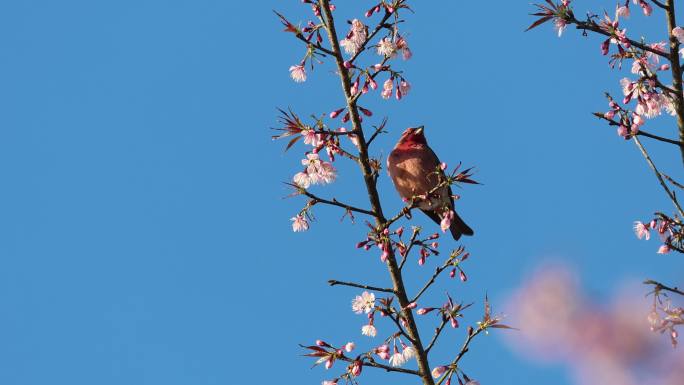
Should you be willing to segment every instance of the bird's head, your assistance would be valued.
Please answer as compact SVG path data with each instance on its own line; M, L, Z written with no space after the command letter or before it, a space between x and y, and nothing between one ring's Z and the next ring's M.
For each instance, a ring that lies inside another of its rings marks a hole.
M407 128L402 134L397 144L397 147L411 146L416 145L427 145L426 139L424 135L424 126L420 126L418 127Z

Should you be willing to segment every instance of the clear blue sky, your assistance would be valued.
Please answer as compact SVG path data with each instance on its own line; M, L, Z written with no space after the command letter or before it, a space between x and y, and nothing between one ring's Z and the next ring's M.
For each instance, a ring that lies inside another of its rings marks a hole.
M364 254L353 247L365 232L363 224L340 223L337 210L319 209L311 232L292 234L289 221L304 201L282 198L289 193L284 184L298 169L302 147L283 154L283 144L270 141L277 107L291 107L304 116L332 110L343 102L330 67L319 67L303 85L288 78L288 67L300 60L303 47L283 32L271 9L278 9L297 22L309 17L309 11L297 1L4 1L0 7L0 282L0 383L9 385L232 384L266 383L317 384L328 375L301 356L297 344L323 338L342 344L352 335L362 348L367 343L357 334L363 319L350 312L349 301L359 291L325 286L330 277L387 285L386 272L374 253ZM657 242L638 242L631 231L631 222L670 207L637 150L589 114L605 108L603 90L617 91L618 73L609 70L595 37L583 38L571 29L559 40L548 25L528 34L521 32L531 21L528 2L499 2L485 9L477 2L416 2L405 26L415 57L402 65L415 88L401 103L374 98L368 103L378 119L388 114L391 133L378 139L374 155L386 155L402 129L423 123L433 148L447 162L476 166L480 185L463 188L460 212L478 234L464 242L471 252L468 283L445 282L434 295L440 305L445 288L463 301L480 301L487 290L496 309L536 266L550 258L563 259L578 269L588 292L607 299L620 281L652 277L680 284L684 263L680 255L656 256ZM468 372L486 384L571 383L565 370L520 359L495 332L476 344L464 363ZM341 164L339 181L317 192L364 203L357 168ZM652 144L659 165L681 178L681 162L666 145ZM383 171L379 187L388 213L402 205ZM415 288L427 272L410 265L409 288ZM672 120L660 119L651 129L672 137ZM373 2L339 2L341 18L348 3L361 12ZM577 14L583 14L590 2L577 0ZM460 344L462 333L446 335ZM412 383L395 375L397 385ZM369 371L364 384L378 378ZM431 227L421 216L415 221Z

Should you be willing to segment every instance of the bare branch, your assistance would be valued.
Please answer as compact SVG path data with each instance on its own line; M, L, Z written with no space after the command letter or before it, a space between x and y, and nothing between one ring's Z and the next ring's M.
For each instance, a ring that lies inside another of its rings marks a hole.
M681 290L676 287L669 287L659 282L652 280L647 280L643 283L649 285L654 285L654 291L657 292L662 291L666 291L684 296L684 291Z
M649 166L654 172L659 182L667 194L670 199L677 209L682 217L684 217L684 211L681 207L676 197L673 192L669 189L662 176L651 159L646 150L639 140L637 136L633 136L633 140L639 149L649 165Z
M395 293L394 289L385 288L381 288L367 285L359 284L350 282L346 282L335 280L329 280L328 283L330 286L334 286L339 285L353 287L360 288L373 291L384 292L395 294Z

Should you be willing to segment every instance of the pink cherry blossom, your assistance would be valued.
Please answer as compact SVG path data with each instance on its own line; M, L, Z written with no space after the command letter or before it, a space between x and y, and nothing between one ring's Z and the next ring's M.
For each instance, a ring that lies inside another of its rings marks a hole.
M634 224L634 231L638 239L642 239L649 240L650 238L650 232L648 226L647 226L643 223L639 221L635 221Z
M683 44L684 42L684 28L678 26L672 29L672 35L678 40L680 44Z
M384 99L388 99L391 97L394 85L394 81L391 77L390 79L386 80L383 85L383 90L381 94L382 98Z
M296 216L291 218L292 224L292 228L294 232L300 232L305 231L309 229L309 225L306 219L302 214Z
M344 48L345 52L350 55L356 55L361 48L365 42L367 37L367 32L366 27L360 20L354 19L351 23L351 28L346 38L340 41L340 45Z
M374 309L375 305L375 294L364 291L360 296L356 296L352 301L352 309L356 314L369 313Z
M399 367L405 364L406 360L403 354L398 351L395 346L395 350L389 360L389 364L394 367Z
M388 37L384 37L386 38L381 39L377 46L377 54L387 57L393 57L396 53L397 48L394 42Z
M296 82L300 83L306 81L307 78L306 71L303 64L292 66L289 69L291 78Z
M293 183L302 188L307 189L311 184L311 180L308 174L304 172L300 172L296 174L295 174L293 178Z
M348 342L344 347L345 351L349 352L353 351L355 347L355 343L353 342Z
M660 246L657 252L659 254L667 254L671 251L670 247L666 244L664 244Z
M336 169L328 162L321 160L317 153L307 153L307 158L302 160L302 165L306 166L306 172L308 175L311 184L328 184L334 182L336 178Z
M616 12L616 19L621 18L619 17L629 18L630 14L630 10L628 6L623 6L625 5L617 7Z
M369 324L362 326L362 334L366 336L373 337L375 337L377 333L377 331L374 325L370 324Z

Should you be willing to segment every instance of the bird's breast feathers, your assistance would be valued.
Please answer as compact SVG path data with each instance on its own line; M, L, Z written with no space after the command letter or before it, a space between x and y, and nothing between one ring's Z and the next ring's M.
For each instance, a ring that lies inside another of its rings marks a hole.
M405 199L411 199L413 196L425 194L433 189L439 183L439 179L435 172L440 162L429 149L415 148L417 149L396 149L390 153L387 163L389 173L400 196ZM440 189L438 196L428 202L421 202L420 208L426 210L432 210L439 206L450 205L450 199L447 185L442 189Z

